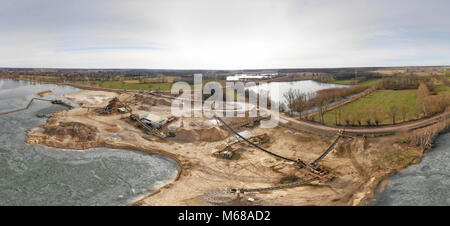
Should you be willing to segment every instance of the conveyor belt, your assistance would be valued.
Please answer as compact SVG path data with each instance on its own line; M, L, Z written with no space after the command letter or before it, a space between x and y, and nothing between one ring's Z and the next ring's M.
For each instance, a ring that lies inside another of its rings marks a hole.
M219 121L223 123L227 128L237 136L253 146L264 152L281 159L288 161L295 162L296 162L297 164L298 160L291 159L277 154L269 151L250 141L242 136L231 127L227 124L221 118L217 117L216 117Z
M339 135L336 139L324 153L318 158L311 163L313 165L317 165L317 163L329 154L329 153L337 143L341 137L341 135Z
M240 189L233 189L230 191L234 192L238 192L242 193L249 192L258 192L263 191L276 190L294 187L310 183L320 179L317 177L303 181L300 181L283 185L272 187L261 188L247 189L244 188Z
M25 108L23 108L7 112L0 113L0 115L4 115L18 112L23 111L28 109L35 100L46 101L52 102L51 101L51 100L44 99L38 98L34 98L30 100L30 101Z

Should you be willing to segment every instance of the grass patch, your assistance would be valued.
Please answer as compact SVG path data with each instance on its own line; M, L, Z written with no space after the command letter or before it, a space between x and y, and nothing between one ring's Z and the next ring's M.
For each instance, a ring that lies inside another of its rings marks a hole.
M154 90L158 90L156 89L163 90L171 90L171 88L173 84L174 83L152 83L150 84L149 85L149 89Z
M345 85L353 85L353 80L335 80L330 83L336 84Z
M363 82L357 83L360 85L368 85L372 86L373 85L377 85L380 80L381 82L381 79L370 79L372 80L368 80Z
M381 80L379 79L371 79L366 81L360 82L358 82L357 85L368 85L370 86L375 85ZM330 83L336 84L345 85L354 85L354 84L353 80L335 80Z
M124 84L120 81L105 81L107 82L102 82L100 85L100 87L105 88L119 89L123 89L124 88Z
M409 149L405 150L398 150L385 152L383 159L380 165L384 167L385 168L403 168L409 165L416 158L420 156L420 155L416 150L412 149Z
M120 89L133 90L163 90L168 91L166 90L171 90L172 86L174 83L170 82L150 83L139 83L131 82L123 81L125 82L119 81L107 81L102 83L101 82L101 87L104 88ZM210 80L203 80L203 86L208 82L212 81ZM195 89L193 85L191 85L191 89Z
M436 94L441 94L450 95L450 87L447 86L441 82L440 81L436 81L435 84L436 89L434 90L438 93Z
M388 90L378 90L365 97L346 105L328 112L324 116L325 124L330 125L336 125L335 114L340 122L341 126L346 124L345 119L355 120L359 118L363 125L367 125L367 120L370 119L374 124L373 113L374 105L378 109L377 114L380 124L392 124L392 119L388 113L391 106L397 106L400 110L403 106L407 109L406 120L417 119L417 110L415 106L417 99L417 90L402 90L398 91ZM396 122L402 122L402 115L399 110L396 117ZM341 117L339 119L339 110Z

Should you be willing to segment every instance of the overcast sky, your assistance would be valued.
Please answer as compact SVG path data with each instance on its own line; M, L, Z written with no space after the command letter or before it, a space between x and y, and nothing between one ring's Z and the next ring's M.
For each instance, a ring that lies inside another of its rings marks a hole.
M125 0L121 1L105 0L0 0L0 67L140 68L177 69L229 69L379 66L424 65L450 65L450 1L446 0L354 0L285 0L177 0L139 1Z

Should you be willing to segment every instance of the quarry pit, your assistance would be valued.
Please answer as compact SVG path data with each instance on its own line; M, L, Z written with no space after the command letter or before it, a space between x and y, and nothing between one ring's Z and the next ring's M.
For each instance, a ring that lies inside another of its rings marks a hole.
M29 131L27 143L82 150L95 147L106 147L136 150L165 156L176 160L179 168L179 174L170 182L133 204L138 205L367 205L374 196L377 188L382 179L411 164L419 161L424 153L420 149L395 143L399 136L375 137L366 137L348 136L341 139L326 158L321 161L321 165L333 173L333 179L325 182L316 181L300 186L262 192L230 193L231 188L260 188L277 186L301 180L307 176L296 164L273 157L238 139L222 124L211 118L174 118L171 114L171 99L149 93L126 92L120 93L84 90L66 97L81 106L70 110L56 112L47 123ZM236 130L254 140L262 147L279 155L302 159L310 162L322 154L336 138L336 133L313 133L306 128L290 127L288 122L281 122L279 126L271 129L262 129L257 122L248 118L225 118L226 122ZM159 130L163 134L172 134L164 137L152 135L129 117L133 114L137 115L150 114L166 120ZM126 106L111 110L105 113L105 109L115 98ZM407 159L398 157L400 153L405 153Z

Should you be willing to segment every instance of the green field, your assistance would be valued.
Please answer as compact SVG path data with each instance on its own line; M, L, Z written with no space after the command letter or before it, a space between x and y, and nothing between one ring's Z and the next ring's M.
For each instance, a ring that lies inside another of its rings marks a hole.
M379 79L370 79L372 80L368 80L363 82L360 82L356 85L375 85L381 80ZM336 84L347 85L353 85L353 80L334 80L332 83Z
M334 84L347 85L352 85L353 83L353 81L351 80L333 80L335 81L330 82Z
M105 88L119 89L134 90L171 90L173 83L169 82L159 83L124 83L120 81L109 81L105 82L102 82L100 87ZM210 81L208 80L203 80L203 85ZM193 89L194 88L191 84L191 88Z
M398 109L403 108L407 109L406 120L409 120L417 118L417 111L415 107L417 99L417 90L402 90L398 91L388 90L378 90L369 95L354 102L328 112L324 116L325 124L334 126L336 120L335 115L338 114L339 108L341 113L341 123L339 124L345 125L345 119L349 119L352 121L357 119L361 120L362 125L367 125L366 120L371 119L372 123L374 123L373 114L375 107L378 111L377 115L381 124L392 124L392 118L388 113L391 106L395 105ZM400 122L404 119L399 109L396 118L396 123ZM316 115L314 119L318 120L318 115Z
M80 85L97 86L103 88L116 89L137 90L158 90L156 89L165 90L170 90L172 85L172 83L124 83L120 81L111 81L99 82L81 81L77 81L72 83Z
M436 90L437 94L443 94L450 95L450 87L447 86L440 82L436 84Z
M441 81L435 80L434 83L436 86L436 93L439 94L443 94L450 95L450 87L447 86L442 83Z
M372 80L368 80L363 82L358 83L358 85L374 85L378 84L379 81L381 81L381 79L370 79Z
M120 89L135 90L139 90L143 89L144 90L148 90L150 84L148 84L142 83L144 84L136 83L123 83L120 81L107 81L101 83L100 87L105 88ZM158 82L157 84L159 84Z

